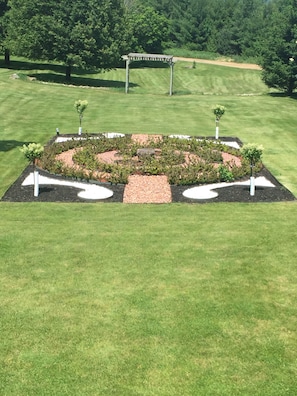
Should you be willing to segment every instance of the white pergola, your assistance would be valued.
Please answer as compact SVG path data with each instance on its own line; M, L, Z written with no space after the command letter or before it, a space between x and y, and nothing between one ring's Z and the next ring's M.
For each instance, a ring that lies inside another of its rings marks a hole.
M129 93L129 66L131 62L136 61L154 61L165 62L169 64L170 66L170 82L169 95L172 96L173 92L173 69L174 63L173 56L169 55L153 54L131 53L127 54L129 55L124 55L123 54L122 59L126 61L126 74L125 93Z

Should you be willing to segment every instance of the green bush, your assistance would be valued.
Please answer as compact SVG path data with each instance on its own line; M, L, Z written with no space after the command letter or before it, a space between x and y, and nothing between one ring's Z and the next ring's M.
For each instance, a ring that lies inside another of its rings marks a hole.
M92 148L93 147L88 146L84 148L76 151L72 158L75 163L82 166L87 169L91 170L92 171L97 170L99 167L99 161L96 159L95 154Z
M228 182L232 182L234 179L234 177L232 171L227 167L223 165L220 165L218 169L219 173L220 181Z
M133 142L131 136L108 138L103 135L87 136L82 140L73 139L62 143L56 143L47 146L40 161L41 166L50 172L67 176L87 179L94 178L98 180L102 179L114 183L127 183L129 175L133 174L148 175L167 175L170 184L187 185L237 180L249 174L250 170L250 163L243 157L242 165L237 167L233 160L227 164L223 163L222 151L235 155L240 156L240 151L213 140L192 138L188 139L171 138L165 136L157 140L150 140L144 144ZM68 167L55 157L64 151L77 148L72 160L80 167ZM116 150L121 158L117 163L104 163L97 159L97 154ZM137 157L138 148L153 148L159 151L154 155ZM262 164L258 163L254 171L261 169ZM219 167L214 165L219 163ZM100 175L95 177L96 173Z
M44 147L41 144L37 143L30 143L27 145L24 144L20 149L20 150L28 160L30 162L34 165L36 164L36 160L41 158L42 155L44 151Z

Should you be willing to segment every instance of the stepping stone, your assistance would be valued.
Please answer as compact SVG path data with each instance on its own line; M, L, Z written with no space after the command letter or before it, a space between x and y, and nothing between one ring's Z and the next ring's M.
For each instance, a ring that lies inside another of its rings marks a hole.
M137 156L140 158L141 157L154 156L155 154L155 149L153 148L142 148L137 150Z

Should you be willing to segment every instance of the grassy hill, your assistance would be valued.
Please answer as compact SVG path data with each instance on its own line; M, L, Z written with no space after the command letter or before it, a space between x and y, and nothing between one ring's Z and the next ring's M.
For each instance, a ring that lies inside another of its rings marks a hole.
M5 203L0 204L0 323L1 339L0 393L4 395L165 395L295 395L297 391L296 317L297 313L296 238L297 203L251 204L163 205ZM0 197L27 164L18 148L27 141L46 143L59 127L62 134L78 131L78 118L73 106L76 99L87 99L89 103L83 122L84 131L107 132L182 134L210 136L216 131L211 107L218 103L228 108L219 128L222 136L238 136L243 142L253 142L264 145L264 162L279 180L297 196L296 156L297 144L295 122L296 100L268 90L260 80L260 72L207 65L177 62L174 73L174 96L168 97L169 68L133 68L130 75L131 89L129 95L124 95L125 69L119 69L99 74L86 74L76 70L71 86L64 84L63 69L57 65L30 63L18 58L10 68L0 68Z
M171 98L167 94L169 87L169 68L133 68L130 74L131 89L128 95L124 95L125 69L119 69L99 74L74 74L72 84L68 86L62 83L64 76L63 69L54 65L42 65L15 61L12 65L14 69L0 69L1 106L0 110L3 145L10 147L32 141L44 143L54 134L57 126L63 134L77 132L78 120L73 107L74 101L78 99L88 99L89 105L83 122L84 130L89 132L114 131L129 133L143 133L184 134L210 136L214 134L214 122L211 107L218 103L226 106L227 111L221 123L221 134L227 136L239 136L243 141L262 144L265 149L264 161L273 172L293 193L297 194L297 180L292 164L295 160L295 99L283 97L275 92L270 94L261 80L259 71L237 69L203 64L197 64L195 70L188 62L176 62L174 77L174 94ZM17 147L0 151L0 175L1 179L0 196L16 177L25 163ZM19 75L18 80L10 77L15 74ZM7 167L6 160L15 166ZM85 84L93 84L88 89Z

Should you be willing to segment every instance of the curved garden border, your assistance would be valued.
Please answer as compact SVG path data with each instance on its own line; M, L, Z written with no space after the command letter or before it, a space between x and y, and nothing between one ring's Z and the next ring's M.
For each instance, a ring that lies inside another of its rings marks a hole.
M30 201L55 202L123 202L124 193L126 186L122 183L113 184L109 182L105 183L98 181L88 181L67 176L54 174L43 169L39 169L41 176L52 180L46 184L40 186L40 193L38 197L33 197L33 190L29 183L25 183L33 169L29 165L22 174L8 190L2 198L3 201L19 202ZM212 194L212 198L209 197L196 199L189 197L183 193L191 188L197 188L201 183L195 183L190 185L174 184L170 186L171 196L171 202L203 203L214 202L266 202L289 201L295 200L293 194L278 182L270 172L264 166L258 171L257 176L264 177L275 187L257 186L255 196L251 197L249 193L249 186L243 182L248 180L247 176L240 180L244 183L227 183L223 182L224 186L213 183L211 188ZM91 185L100 186L108 189L113 192L108 197L96 199L90 199L87 192L78 194L79 191L90 191ZM52 146L55 141L79 140L77 135L68 135L64 136L55 136L46 147ZM238 148L241 144L240 139L224 137L220 139L223 144ZM180 139L181 137L185 140L191 139L189 136L173 136L172 139ZM107 137L115 137L116 133L108 133ZM140 141L142 135L135 135ZM98 137L98 134L93 134L92 138ZM133 202L138 203L137 198ZM210 186L205 184L206 189ZM206 139L204 138L194 138L197 139Z

